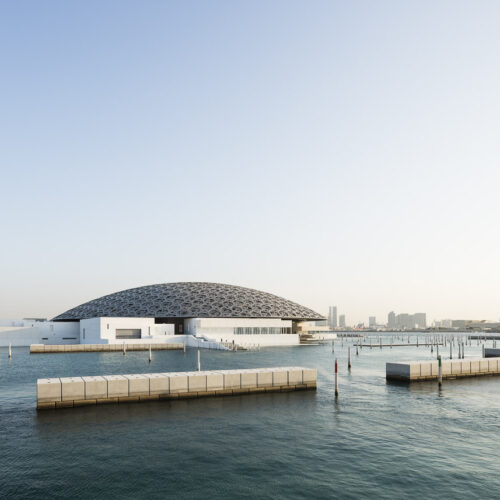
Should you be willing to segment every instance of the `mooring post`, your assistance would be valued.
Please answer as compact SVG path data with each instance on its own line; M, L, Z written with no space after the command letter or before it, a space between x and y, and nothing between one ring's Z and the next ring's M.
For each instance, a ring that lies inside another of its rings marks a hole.
M197 359L198 357L197 366L197 370L199 371L201 370L200 355L200 351L198 348Z
M12 357L12 345L13 344L9 343L8 356L9 359L13 358Z
M184 341L184 343L183 348L185 354L186 352L186 341Z
M152 351L151 344L149 344L149 363L153 362L152 361Z
M352 369L351 368L351 349L349 345L348 350L348 370Z
M127 354L126 353L126 349L125 345L126 346L125 342L123 342L123 355Z
M452 359L452 349L453 345L451 341L450 343L450 359Z
M360 355L359 354L358 344L356 347L356 355Z
M441 356L438 356L438 384L440 388L442 384L442 361Z
M336 358L335 360L335 396L337 399L338 395L338 363Z

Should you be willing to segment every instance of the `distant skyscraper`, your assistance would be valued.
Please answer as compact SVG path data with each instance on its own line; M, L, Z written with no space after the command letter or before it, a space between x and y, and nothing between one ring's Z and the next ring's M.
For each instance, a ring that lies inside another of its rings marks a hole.
M369 319L369 327L375 327L376 325L376 317L374 316L370 316Z
M332 328L336 328L337 326L337 307L335 306L330 306L329 308L328 323L331 329Z
M387 327L390 329L395 329L396 327L396 317L394 312L392 310L388 315L388 320Z
M414 326L417 328L426 328L426 313L415 313L413 316Z
M344 328L346 327L345 316L345 314L341 314L343 315L339 315L339 327Z

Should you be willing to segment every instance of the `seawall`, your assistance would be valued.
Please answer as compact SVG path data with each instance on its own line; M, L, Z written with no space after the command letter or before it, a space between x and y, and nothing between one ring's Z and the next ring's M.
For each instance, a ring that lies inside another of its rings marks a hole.
M442 360L442 379L449 379L463 377L467 377L491 375L500 375L500 358L478 359L470 359ZM386 363L386 378L389 380L414 381L437 380L438 376L438 360L433 361L417 361L394 363Z
M125 403L167 399L180 399L213 396L226 396L252 394L262 392L285 392L299 390L316 390L317 370L300 367L277 367L269 368L161 373L59 378L37 379L37 409L51 409L113 403Z

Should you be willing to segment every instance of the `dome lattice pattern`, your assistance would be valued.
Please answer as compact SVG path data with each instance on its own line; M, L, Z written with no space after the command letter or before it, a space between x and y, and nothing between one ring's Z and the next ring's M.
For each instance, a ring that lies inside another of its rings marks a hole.
M310 309L293 302L269 293L243 287L224 284L197 282L181 282L145 286L117 292L85 303L56 316L53 320L57 321L86 319L96 317L144 317L167 318L194 318L198 317L225 318L275 318L312 321L324 319L321 315Z

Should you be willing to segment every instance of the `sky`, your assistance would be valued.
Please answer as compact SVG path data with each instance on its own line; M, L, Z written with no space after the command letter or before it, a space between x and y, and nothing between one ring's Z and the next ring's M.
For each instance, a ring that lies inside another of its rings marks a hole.
M500 192L500 2L480 0L366 1L124 1L2 1L0 12L0 318L51 317L88 300L131 287L174 281L211 281L245 286L278 294L324 313L335 303L350 323L367 322L370 314L385 322L388 312L426 312L428 320L444 318L500 319Z

